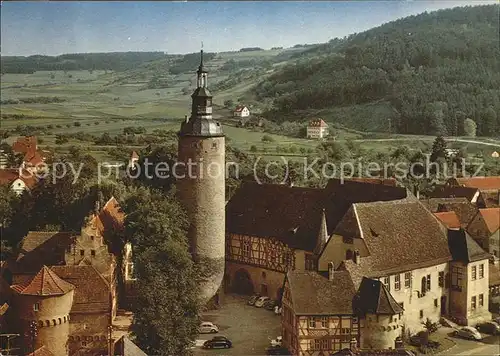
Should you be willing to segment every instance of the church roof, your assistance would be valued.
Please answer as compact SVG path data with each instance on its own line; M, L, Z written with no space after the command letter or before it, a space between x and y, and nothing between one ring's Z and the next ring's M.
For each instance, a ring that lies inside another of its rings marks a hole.
M212 96L212 95L208 89L209 88L203 87L197 87L191 96L192 98L197 97L206 97L211 98Z
M41 270L30 280L22 284L13 285L11 288L19 294L24 295L47 296L63 295L69 292L75 288L73 285L63 280L46 266L43 266Z
M395 315L403 312L403 308L398 304L384 285L380 281L364 277L362 278L361 284L353 300L353 308L356 314L363 315L368 314L378 314Z

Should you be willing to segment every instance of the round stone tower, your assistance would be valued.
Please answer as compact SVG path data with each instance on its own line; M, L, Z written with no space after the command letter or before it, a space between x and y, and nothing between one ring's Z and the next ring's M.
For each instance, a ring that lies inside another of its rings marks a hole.
M197 72L197 87L192 96L192 105L191 116L182 123L179 135L178 149L177 184L178 195L180 200L187 212L191 223L189 233L190 244L193 258L200 272L201 302L205 303L216 294L221 284L224 273L225 251L225 138L220 123L212 119L212 96L207 87L207 78L208 74L203 65L203 51L201 51L201 62Z
M27 352L30 353L44 345L52 354L60 356L68 355L68 350L67 345L69 333L69 314L73 303L74 287L73 285L64 281L60 278L52 271L48 267L44 266L32 279L24 283L10 286L14 293L13 298L13 306L16 311L17 317L17 325L20 333L24 336L25 340L24 345L27 346Z

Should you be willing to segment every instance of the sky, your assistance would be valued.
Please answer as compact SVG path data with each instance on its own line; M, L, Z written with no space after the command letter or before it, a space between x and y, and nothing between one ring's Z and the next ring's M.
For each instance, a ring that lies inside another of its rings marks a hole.
M51 2L45 1L23 2L1 2L1 55L31 55L35 54L54 55L70 53L130 51L160 51L170 53L191 53L199 50L203 41L205 51L214 52L237 50L243 47L256 47L269 48L277 46L288 47L298 44L326 42L331 39L363 31L402 17L443 8L490 3L498 3L498 0L475 0L465 1L451 0L435 1L416 0L386 1L310 1L306 2L266 1L206 1L150 2L144 1L116 2Z

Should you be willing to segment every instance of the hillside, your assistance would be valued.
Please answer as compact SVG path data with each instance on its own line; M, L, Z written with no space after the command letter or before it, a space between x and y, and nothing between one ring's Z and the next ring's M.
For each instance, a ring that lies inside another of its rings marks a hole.
M464 135L463 123L465 118L471 118L477 123L478 135L489 136L497 135L500 131L500 88L499 5L483 6L454 8L407 17L349 37L343 40L335 39L326 44L309 48L299 56L296 62L289 64L262 80L250 92L259 101L272 104L265 116L275 121L298 120L319 115L329 120L362 130L410 134L435 134Z

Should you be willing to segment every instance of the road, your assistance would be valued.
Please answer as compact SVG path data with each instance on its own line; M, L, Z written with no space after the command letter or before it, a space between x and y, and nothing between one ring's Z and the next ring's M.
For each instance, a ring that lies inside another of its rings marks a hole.
M456 141L457 142L469 143L481 145L491 146L500 148L500 142L496 143L477 141L473 140L461 139L449 138L445 138L446 141L452 142ZM376 139L358 139L352 140L355 142L379 142L402 141L407 141L413 138L404 137L402 138L398 138ZM413 139L416 140L431 141L435 139L431 137L426 138L420 137L418 138Z
M439 355L456 356L466 356L470 355L485 356L496 356L500 355L500 336L482 335L485 337L481 342L463 339L450 336L448 337L456 343L452 348L439 354ZM442 331L447 330L444 328L440 328L444 330ZM449 335L452 333L450 331Z

